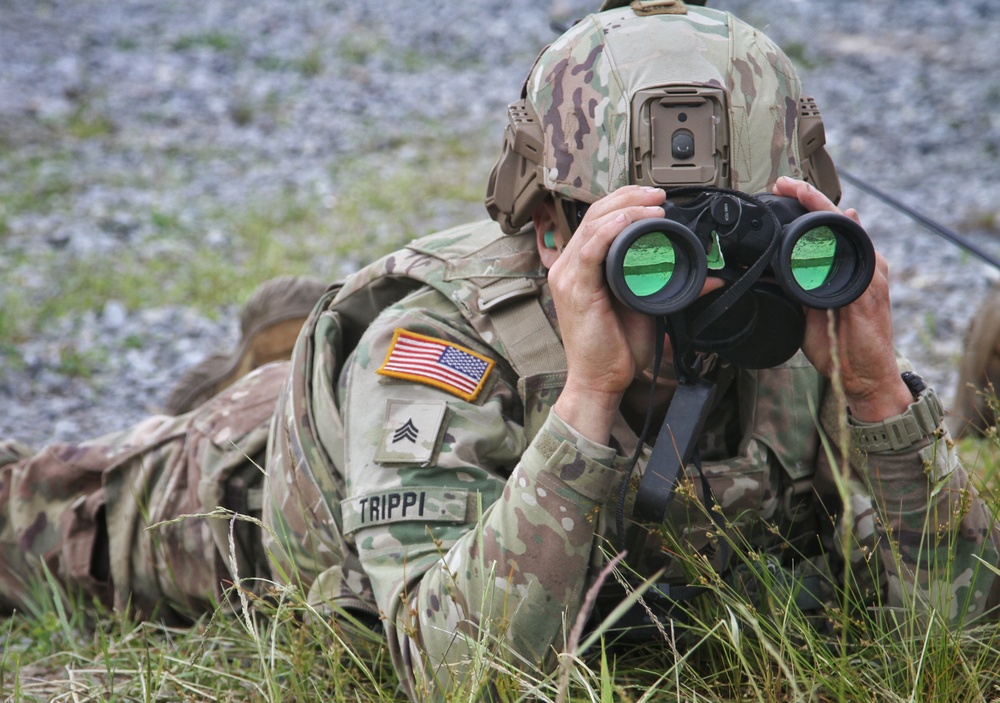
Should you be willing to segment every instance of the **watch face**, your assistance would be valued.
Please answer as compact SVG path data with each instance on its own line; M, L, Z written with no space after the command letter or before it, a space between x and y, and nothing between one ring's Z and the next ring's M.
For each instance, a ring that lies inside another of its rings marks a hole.
M910 371L906 371L901 374L902 379L909 389L914 398L916 398L928 387L921 377L915 373Z

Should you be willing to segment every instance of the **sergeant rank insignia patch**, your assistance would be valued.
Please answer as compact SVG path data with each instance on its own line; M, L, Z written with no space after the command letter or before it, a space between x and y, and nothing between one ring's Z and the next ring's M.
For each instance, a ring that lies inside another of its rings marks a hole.
M382 367L377 370L378 374L425 384L441 389L468 401L474 400L480 393L494 365L494 361L469 349L444 340L418 334L401 329L397 329Z

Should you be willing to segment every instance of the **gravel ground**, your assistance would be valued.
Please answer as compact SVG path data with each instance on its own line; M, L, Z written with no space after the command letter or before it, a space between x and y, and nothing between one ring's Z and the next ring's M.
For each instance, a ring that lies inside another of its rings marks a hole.
M206 240L230 237L213 216L221 209L238 210L282 192L336 200L338 187L330 166L342 159L395 149L418 149L423 131L433 124L479 125L495 130L498 147L506 109L536 52L555 36L550 26L597 8L599 0L483 0L361 3L212 0L197 4L160 0L4 0L0 10L0 204L0 285L61 286L45 262L130 247L170 247L143 213L159 208L194 226L203 226ZM929 0L886 3L717 0L710 5L734 11L776 39L799 64L803 82L823 110L830 150L839 166L871 182L1000 256L996 235L1000 197L1000 72L996 71L1000 8L994 1L947 3ZM119 429L159 407L180 371L236 339L235 305L208 316L190 307L129 308L114 299L97 309L52 321L30 339L0 348L0 434L32 443L80 439ZM951 397L967 321L1000 273L846 183L842 205L859 208L865 226L892 266L896 342L947 400ZM68 194L44 208L11 207L25 179L45 168L57 170ZM74 374L63 354L67 338L77 350L99 349L84 375ZM53 125L76 125L77 138L60 140L60 159L52 160ZM343 270L316 271L335 279Z

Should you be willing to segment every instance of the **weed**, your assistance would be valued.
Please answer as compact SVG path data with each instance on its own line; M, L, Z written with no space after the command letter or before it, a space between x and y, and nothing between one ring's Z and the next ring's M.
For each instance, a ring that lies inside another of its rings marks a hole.
M485 180L463 178L462 174L487 172L480 155L488 152L483 146L483 135L464 135L433 132L423 143L419 154L407 155L404 148L390 147L382 157L371 154L367 158L340 161L333 168L335 180L340 186L334 197L330 215L338 225L338 237L331 243L338 256L356 257L358 251L365 251L372 258L397 248L409 240L458 221L481 218L486 214L482 204Z
M229 108L229 113L230 117L235 124L239 126L246 126L252 123L254 119L255 111L254 107L249 101L240 99L233 102Z
M248 197L244 208L203 206L196 229L172 210L152 207L145 216L156 235L139 246L124 246L93 255L69 257L60 252L34 253L39 269L53 271L47 282L8 279L0 291L0 342L9 344L34 333L53 319L103 307L108 300L117 299L131 310L156 305L190 304L208 315L244 299L260 282L282 274L313 274L333 281L418 236L459 222L485 217L482 201L488 164L482 154L491 152L486 133L458 134L442 125L422 124L421 150L373 134L365 156L342 159L330 167L334 191L324 196L288 190L257 198ZM18 188L0 199L6 213L47 212L60 206L76 186L61 173L59 155L52 159L24 162L19 170ZM86 360L67 359L67 367L86 374ZM201 233L210 228L225 233L206 244ZM6 255L14 264L19 254L14 250Z
M367 28L367 30L348 33L337 46L338 57L344 62L351 64L362 65L366 63L373 57L386 50L386 47L391 46L380 33Z
M184 51L200 47L205 47L224 52L231 52L241 48L241 41L238 36L221 32L214 31L197 34L186 35L177 39L171 44L171 48L176 51Z
M296 69L306 77L314 77L318 75L322 72L324 65L321 49L319 47L308 50L305 55L294 64Z
M789 42L781 47L790 60L799 68L803 70L811 70L816 68L817 63L811 58L808 45L800 42Z
M929 351L934 349L937 332L937 322L936 315L934 310L927 310L924 315L923 325L918 329L918 337L923 347Z
M126 336L123 340L122 344L125 349L142 349L145 345L145 340L142 335L134 334Z
M166 233L175 232L182 229L181 223L179 217L172 213L166 212L153 208L150 212L150 220L154 227L161 233Z
M75 185L66 175L63 166L71 157L68 152L57 150L44 157L33 156L22 160L16 160L3 164L10 175L7 186L0 194L0 204L5 219L29 212L46 213L50 212L63 204L67 196L73 192Z
M254 63L259 67L268 71L281 71L285 69L289 63L280 57L269 54L267 55L258 57L254 59Z
M82 349L71 343L64 343L59 350L59 362L56 370L62 374L70 377L89 378L95 370L100 367L107 354L100 349Z
M617 610L590 629L583 622L567 623L568 638L557 657L559 670L550 673L514 656L504 644L508 587L499 589L497 567L481 558L476 570L488 584L474 608L485 627L458 631L452 644L456 675L439 698L448 703L472 700L610 703L615 700L646 703L684 700L718 702L993 700L1000 689L1000 630L995 626L945 623L946 610L917 606L886 608L877 595L863 593L859 587L870 576L863 560L849 560L843 580L820 577L829 596L828 607L817 612L805 584L726 526L711 537L726 545L739 578L720 579L709 562L667 529L668 550L704 592L665 621L661 636L639 644L616 641ZM404 700L400 684L379 638L354 629L334 611L318 610L298 587L236 579L227 602L186 629L133 621L127 613L110 612L78 595L63 592L49 573L27 585L26 608L4 623L0 663L0 698L17 702L38 699L243 701L347 700L374 703ZM1000 442L994 431L981 441L958 445L984 495L996 496ZM918 549L928 578L951 578L949 535L929 531L927 544L908 544L910 560ZM600 578L613 572L622 584L632 580L622 562L612 559ZM626 606L650 595L648 582L634 592ZM296 222L301 214L293 209L283 219ZM883 557L899 560L899 553L888 549ZM274 566L283 579L295 579ZM846 480L835 470L831 480Z
M89 103L83 103L76 107L66 120L65 129L67 134L72 137L83 140L101 138L112 134L116 128L109 116L97 111Z

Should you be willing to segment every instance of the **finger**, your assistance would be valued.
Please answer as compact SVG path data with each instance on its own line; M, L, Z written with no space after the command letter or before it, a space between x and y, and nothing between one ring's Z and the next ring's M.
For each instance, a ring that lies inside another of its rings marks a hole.
M781 176L776 182L773 191L776 195L795 198L809 211L825 211L840 212L836 205L825 195L812 185L804 181Z
M622 209L635 206L659 206L665 201L665 193L662 189L643 186L624 186L590 205L577 231L587 239L588 230L593 224Z
M875 255L876 257L876 269L886 278L888 278L889 272L889 265L888 260L883 257L882 254L876 251Z
M657 205L648 206L634 205L608 214L595 221L592 226L590 236L582 239L579 245L579 256L586 264L603 263L614 240L631 224L641 220L652 218L662 218L664 214L663 208Z
M727 284L723 279L712 276L708 276L698 297L701 297L713 291L723 288Z

